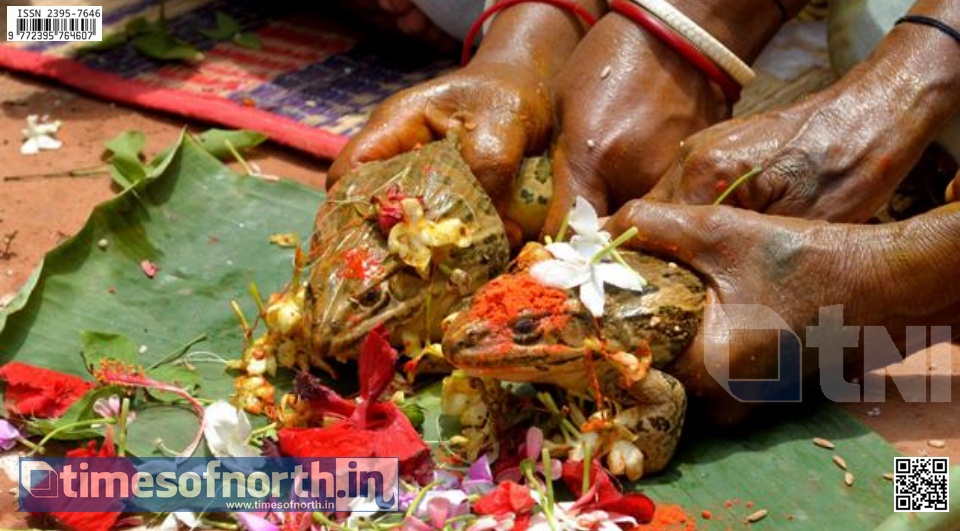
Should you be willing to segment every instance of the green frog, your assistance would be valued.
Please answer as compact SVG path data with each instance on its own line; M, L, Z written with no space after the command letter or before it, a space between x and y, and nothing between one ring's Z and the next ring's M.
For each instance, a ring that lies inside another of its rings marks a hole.
M392 344L405 346L406 354L413 354L419 345L440 339L440 321L461 301L479 287L506 269L510 254L504 226L490 199L461 157L455 138L427 144L420 148L385 161L364 164L336 184L317 213L309 257L311 270L305 296L305 329L311 340L311 364L322 368L329 359L356 359L363 338L380 323L387 326ZM458 223L463 233L456 243L428 249L428 263L416 262L420 270L390 247L391 224L402 223L411 206L428 223Z
M644 455L644 474L662 470L673 456L681 431L686 407L686 396L682 384L661 370L688 347L700 327L706 290L698 277L685 268L652 257L627 251L621 253L625 262L649 282L642 293L608 287L603 317L596 319L579 300L575 290L563 290L538 284L527 272L532 264L552 257L540 244L527 244L511 270L478 290L467 308L447 318L441 349L448 363L472 376L558 386L577 395L596 391L614 402L637 408L631 415L635 420L636 444Z

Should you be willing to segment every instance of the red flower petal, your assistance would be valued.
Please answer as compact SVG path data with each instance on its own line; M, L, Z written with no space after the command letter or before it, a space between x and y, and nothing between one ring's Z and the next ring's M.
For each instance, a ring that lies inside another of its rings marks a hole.
M118 519L121 513L117 512L91 513L93 512L54 512L53 515L71 529L78 531L109 531L114 525Z
M617 499L586 506L583 510L594 510L599 509L607 512L630 516L636 519L638 523L643 524L650 522L653 518L655 510L655 506L652 500L643 494L639 493L629 493Z
M53 515L67 526L76 531L107 531L112 528L120 516L121 512L101 512L97 513L83 512L54 512ZM66 452L66 457L116 457L116 450L109 431L101 447L97 450L95 441L90 441L86 447L79 448ZM117 506L121 508L122 504L117 500Z
M44 418L57 417L64 413L76 400L93 387L93 383L74 376L18 362L12 362L0 367L0 380L5 381L6 406L9 413Z
M520 515L529 513L537 503L531 495L529 488L512 481L506 481L497 485L497 487L477 500L473 506L474 512L481 515L490 515L497 516L507 514L515 514Z
M382 324L368 333L362 346L359 361L360 395L364 402L376 401L393 379L395 371L394 366L398 357L398 352L388 343L386 327Z
M278 433L281 454L292 457L397 457L400 462L400 474L421 481L428 477L433 468L433 463L429 448L396 405L388 402L371 404L366 428L359 427L350 418L325 427L307 428L283 428Z
M156 275L158 271L158 267L152 262L148 260L143 260L140 264L141 269L148 278L153 279Z
M586 493L582 493L583 463L578 461L568 461L563 464L562 477L567 486L579 499L573 506L583 512L600 510L633 517L640 523L646 523L652 520L655 509L653 501L642 493L629 493L624 495L613 482L611 478L598 461L594 460L590 468L590 488Z

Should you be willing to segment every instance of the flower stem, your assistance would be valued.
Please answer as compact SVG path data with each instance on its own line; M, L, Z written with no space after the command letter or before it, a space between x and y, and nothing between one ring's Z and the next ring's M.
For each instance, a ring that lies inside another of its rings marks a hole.
M116 424L117 419L113 418L97 418L95 419L88 419L63 425L56 428L43 437L35 447L37 449L30 453L31 456L38 451L43 454L45 444L55 437L56 435L69 430L80 427L85 427L97 424Z
M543 463L545 480L546 492L547 499L551 507L554 505L554 497L553 480L552 475L553 471L552 462L549 451L546 447L541 450L542 455L541 458Z
M121 407L118 422L118 429L117 454L120 458L125 456L127 432L127 417L129 412L130 402L129 397L124 397L121 403Z
M233 144L229 139L225 139L224 142L225 145L232 155L236 160L243 168L247 175L251 176L256 174L255 173L246 161L240 154Z
M207 335L203 333L192 339L182 346L177 348L147 368L148 370L157 368L162 365L173 361L185 354L190 347L207 339Z
M591 258L591 263L596 263L603 259L608 254L615 251L618 247L635 236L640 230L636 227L630 227L630 228L600 250Z
M581 497L590 489L590 476L592 461L592 455L593 449L591 445L584 443L583 460L583 471Z
M763 168L760 166L754 166L751 170L739 177L725 190L717 197L713 204L714 206L721 205L733 192L747 181L761 172Z
M25 446L31 450L31 455L38 452L42 454L42 448L38 445L34 443L23 437L17 437L16 440L19 443Z
M323 525L327 529L335 530L340 531L350 531L347 527L338 524L333 521L323 513L319 512L313 512L313 518L314 522Z
M427 493L429 491L441 483L441 480L436 480L430 483L429 483L420 490L412 501L405 514L405 517L413 516L416 512L417 508Z
M249 290L255 302L261 317L266 317L266 308L261 295L258 287L255 282L251 282L249 286Z
M569 214L564 217L562 221L556 237L554 241L559 243L563 241L566 232L569 224Z
M202 524L210 527L227 531L235 531L239 529L238 525L225 522L219 522L219 521L203 519Z
M272 429L276 429L278 423L274 422L256 429L252 430L247 440L248 443L256 437L260 435L268 432Z

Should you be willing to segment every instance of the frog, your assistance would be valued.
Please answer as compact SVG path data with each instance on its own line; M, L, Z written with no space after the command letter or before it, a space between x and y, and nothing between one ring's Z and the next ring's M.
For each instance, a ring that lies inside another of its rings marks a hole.
M504 225L492 202L460 154L457 138L447 138L386 160L363 164L338 181L318 209L308 257L309 277L304 298L304 331L309 343L310 365L324 368L329 360L356 360L365 335L380 325L386 326L391 344L402 346L408 355L441 338L440 322L453 308L480 286L506 270L510 251ZM384 223L396 222L400 203L407 200L418 202L424 218L434 223L453 219L462 224L466 246L451 245L434 251L428 271L417 270L390 248L390 230Z
M686 267L651 256L626 250L619 253L625 263L648 281L642 292L608 287L603 316L596 319L578 298L576 291L540 285L528 272L533 263L552 258L542 245L528 242L510 270L478 290L464 308L446 319L441 351L449 364L470 376L514 382L552 385L574 394L589 395L595 386L603 397L634 409L636 444L643 454L643 474L661 472L672 458L681 435L687 403L684 386L668 372L671 362L687 349L701 326L706 290L700 278Z

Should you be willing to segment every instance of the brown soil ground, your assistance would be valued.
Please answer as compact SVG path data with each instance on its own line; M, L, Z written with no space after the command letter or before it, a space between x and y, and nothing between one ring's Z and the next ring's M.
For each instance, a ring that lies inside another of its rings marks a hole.
M0 72L0 254L4 235L17 233L6 256L0 256L0 297L16 291L47 251L80 228L94 206L116 193L107 174L84 177L68 177L66 172L100 166L104 142L123 130L136 129L145 132L148 140L148 155L152 155L173 141L183 126L198 130L206 128L204 124L186 124L180 119L143 112L85 97L56 86ZM889 380L887 402L880 404L853 404L847 408L907 455L951 456L956 463L960 456L960 416L952 403L903 403L893 384ZM251 159L259 164L265 173L288 177L315 187L321 186L327 162L315 160L279 147L268 145L257 149ZM21 132L28 114L48 114L64 123L59 136L65 143L62 149L28 157L20 154ZM14 496L8 492L15 485L0 474L0 528L22 528L25 524L15 513ZM952 346L953 374L960 375L960 346ZM960 376L952 377L953 396L960 397ZM935 448L929 445L929 440L944 440L945 448ZM50 177L26 177L30 175L60 173ZM879 415L867 415L875 407L879 407Z

